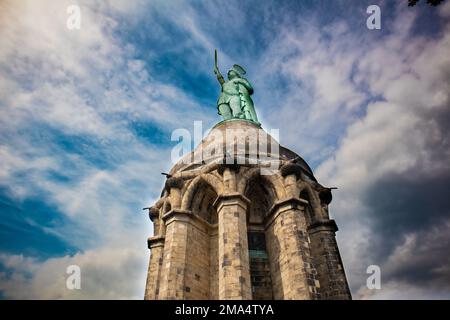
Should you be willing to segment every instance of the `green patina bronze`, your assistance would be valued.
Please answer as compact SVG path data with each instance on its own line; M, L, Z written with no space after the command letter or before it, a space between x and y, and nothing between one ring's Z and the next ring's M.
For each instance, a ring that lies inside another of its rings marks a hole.
M254 122L259 125L259 123L251 96L254 91L249 81L242 76L247 72L240 66L235 64L227 73L228 81L226 81L218 69L217 60L217 51L215 51L215 64L214 71L221 86L221 93L217 102L218 113L222 116L224 120L239 119L243 119Z

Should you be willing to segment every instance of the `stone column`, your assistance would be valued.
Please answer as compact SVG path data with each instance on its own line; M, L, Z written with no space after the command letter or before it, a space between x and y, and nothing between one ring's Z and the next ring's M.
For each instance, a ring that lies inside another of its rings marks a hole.
M159 299L185 299L185 286L184 288L187 254L188 225L192 212L178 209L172 209L161 218L165 221L166 230L165 235L163 263L161 271L161 276L159 294Z
M246 216L246 212L249 201L246 197L238 193L229 193L218 197L214 204L218 213L218 241L219 269L219 299L242 299L247 300L252 298L249 265L249 260Z
M311 238L312 248L314 254L318 276L321 286L319 292L322 299L342 299L346 300L351 299L351 294L349 289L342 262L335 237L335 233L338 229L334 220L319 220L311 224L308 229Z
M266 239L267 247L270 259L273 287L274 299L284 299L309 300L318 298L317 290L319 283L315 277L316 271L312 263L312 259L310 251L310 243L306 228L306 221L304 213L304 207L307 201L294 197L275 203L265 220L266 230Z
M160 227L160 211L158 207L153 206L149 208L149 217L153 224L153 229L154 236L149 238L148 239L148 247L151 252L147 276L146 288L145 292L144 299L151 300L158 299L159 289L159 280L162 263L162 258L164 247L164 235Z
M177 208L181 207L182 190L184 183L184 179L180 178L171 177L166 180L165 184L165 188L169 191L170 202L172 208Z
M151 251L151 253L148 271L145 295L145 300L154 300L158 299L159 295L159 282L163 260L164 244L164 237L158 236L148 238L148 246Z

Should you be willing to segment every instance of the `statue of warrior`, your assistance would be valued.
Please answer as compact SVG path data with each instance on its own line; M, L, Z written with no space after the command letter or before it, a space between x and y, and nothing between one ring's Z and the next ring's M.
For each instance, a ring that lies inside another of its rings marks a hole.
M259 124L253 102L250 96L253 94L254 90L248 80L242 76L247 72L240 66L235 64L227 73L228 81L225 81L218 68L217 61L217 51L215 51L215 66L214 71L221 86L221 93L217 102L218 112L225 120L236 118L239 119L245 119L254 122L259 125Z

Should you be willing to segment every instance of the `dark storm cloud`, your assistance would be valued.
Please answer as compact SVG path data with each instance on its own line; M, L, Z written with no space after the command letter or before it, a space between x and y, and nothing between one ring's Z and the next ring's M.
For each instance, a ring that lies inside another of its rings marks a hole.
M391 32L387 38L379 39L374 49L354 58L361 61L354 77L364 79L374 100L370 102L365 115L349 127L334 156L319 167L319 181L339 186L331 210L340 226L339 243L355 298L444 298L450 295L450 193L450 60L442 54L448 50L449 40L448 33L442 32L432 38L422 39L415 31L419 20L410 10L409 14L399 15L395 21L397 28L389 28ZM366 286L366 268L373 263L381 267L382 290L369 290ZM444 18L449 16L450 6L439 12ZM448 18L445 23L445 30L449 31Z
M379 178L366 192L364 202L369 210L369 216L372 223L372 230L374 235L372 253L374 261L382 265L390 256L392 261L387 264L385 277L385 281L399 281L421 286L443 288L450 288L450 173L450 103L442 108L422 113L421 123L417 127L424 137L425 144L421 155L417 155L416 165L403 172L387 174ZM414 235L410 243L404 244L409 235ZM409 255L407 259L403 259L402 255ZM450 77L445 80L450 85Z
M395 249L405 241L405 236L409 234L417 234L417 242L414 248L415 253L413 263L404 263L396 267L388 277L392 279L396 278L414 283L418 281L433 280L441 276L432 271L444 267L450 270L450 261L447 256L450 251L450 231L445 227L450 215L450 172L444 172L431 176L426 176L420 172L420 168L408 171L401 175L395 174L383 178L368 190L366 203L370 210L370 217L373 222L373 232L375 236L373 249L374 261L382 265L394 253ZM426 236L432 233L432 241ZM437 226L444 226L441 228L434 228ZM450 283L446 284L450 287Z
M420 231L414 240L410 250L408 260L399 259L399 263L395 264L388 269L384 279L387 281L399 281L430 289L435 288L441 290L450 289L450 258L448 254L450 250L450 235L448 231L449 225L442 221L438 220L435 226Z
M379 235L383 237L383 241L388 243L392 241L396 242L402 234L410 232L415 232L434 225L449 216L450 200L449 194L450 186L450 172L444 172L431 176L425 176L418 170L414 168L402 174L393 174L383 178L374 185L367 191L365 203L370 207L370 216L374 221L374 231Z

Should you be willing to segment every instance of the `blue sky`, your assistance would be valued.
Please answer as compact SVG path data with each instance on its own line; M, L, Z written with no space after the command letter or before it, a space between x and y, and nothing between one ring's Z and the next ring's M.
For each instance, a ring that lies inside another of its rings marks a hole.
M219 87L213 73L214 47L219 51L219 66L223 73L235 63L244 66L255 89L254 101L264 128L280 128L280 143L300 154L311 166L320 182L338 187L330 211L339 226L338 240L354 297L366 299L387 298L450 298L450 262L447 254L450 244L448 233L450 207L445 193L450 185L449 125L450 7L447 2L436 8L422 3L413 8L407 7L407 1L137 1L2 1L0 9L0 293L6 298L142 298L148 257L146 239L152 232L151 223L141 209L158 199L163 182L160 172L167 172L171 166L171 132L179 127L193 131L193 122L200 119L205 130L220 120L215 107ZM65 270L68 264L80 264L85 278L82 290L70 291L65 288ZM383 272L383 289L375 292L365 289L366 269L369 264L381 265ZM366 7L377 3L381 8L382 30L368 30ZM66 29L67 6L76 3L81 7L81 30Z

